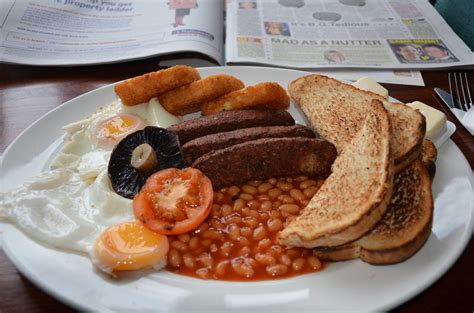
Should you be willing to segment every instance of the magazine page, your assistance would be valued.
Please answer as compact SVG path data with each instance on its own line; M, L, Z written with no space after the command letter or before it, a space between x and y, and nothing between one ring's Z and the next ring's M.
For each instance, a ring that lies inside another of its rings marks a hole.
M269 64L280 66L303 68L348 67L370 68L415 69L448 67L473 64L473 53L451 29L427 0L228 0L227 5L226 58L229 63L240 62Z
M76 65L115 62L185 51L189 51L202 53L223 64L223 18L224 2L211 0L1 0L0 5L0 61L36 65Z

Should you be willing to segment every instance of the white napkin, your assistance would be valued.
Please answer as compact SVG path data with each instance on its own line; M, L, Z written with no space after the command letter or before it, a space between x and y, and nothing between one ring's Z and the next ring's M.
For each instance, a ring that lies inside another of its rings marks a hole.
M466 112L462 110L454 108L450 108L453 113L463 125L471 134L472 135L474 135L474 107L470 107L472 108Z

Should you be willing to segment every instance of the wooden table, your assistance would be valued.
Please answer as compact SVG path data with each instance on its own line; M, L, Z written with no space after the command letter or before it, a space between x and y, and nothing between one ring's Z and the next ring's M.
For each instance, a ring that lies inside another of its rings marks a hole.
M41 116L64 102L84 93L110 83L159 69L159 58L109 65L78 67L37 67L0 64L0 107L1 111L0 126L0 153L2 153L15 137L22 131ZM474 240L471 240L467 248L451 269L439 280L418 296L394 310L401 312L472 312L474 308L474 301L472 285L474 281ZM74 311L43 292L22 276L0 249L0 312L65 312ZM427 87L416 87L385 84L385 87L389 89L390 95L404 102L419 100L445 112L449 120L456 124L458 130L451 138L463 152L473 168L474 166L474 139L442 103L432 90L433 86L447 89L447 71L422 72ZM469 71L470 82L474 84L474 71Z

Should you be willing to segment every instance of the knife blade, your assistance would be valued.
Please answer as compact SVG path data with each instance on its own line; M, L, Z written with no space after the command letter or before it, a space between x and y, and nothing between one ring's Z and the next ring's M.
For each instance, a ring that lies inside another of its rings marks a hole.
M434 88L434 90L437 94L443 101L443 102L451 108L455 108L458 109L456 102L450 93L447 92L440 88Z

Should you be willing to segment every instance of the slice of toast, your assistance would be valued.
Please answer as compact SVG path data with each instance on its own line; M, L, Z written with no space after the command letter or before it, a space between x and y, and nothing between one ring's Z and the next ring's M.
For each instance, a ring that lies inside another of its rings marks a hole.
M430 234L433 215L433 204L431 182L426 168L421 160L417 160L395 176L393 196L386 213L381 221L365 236L354 242L336 247L317 248L313 251L317 256L325 260L338 261L359 258L368 263L375 264L392 264L406 260L414 254L423 246Z
M337 246L358 239L379 222L386 210L391 197L393 177L393 162L390 149L391 129L388 114L381 102L374 99L367 113L367 117L360 130L350 142L343 149L333 164L332 173L325 181L306 207L302 210L301 214L292 221L279 233L278 238L280 243L287 246L299 246L311 248L325 246Z
M393 139L391 145L395 167L395 172L398 172L410 164L420 155L425 129L425 119L420 113L404 104L388 102L381 96L371 92L365 91L331 78L316 74L299 78L289 84L288 89L291 97L304 112L314 130L336 146L339 153L360 129L369 110L372 99L380 100L388 111L391 123Z

